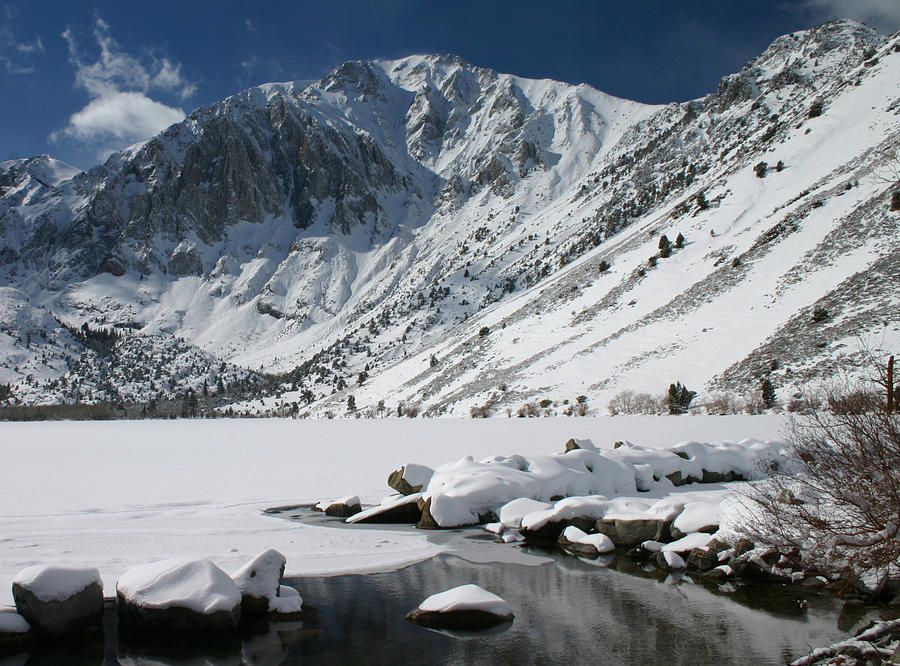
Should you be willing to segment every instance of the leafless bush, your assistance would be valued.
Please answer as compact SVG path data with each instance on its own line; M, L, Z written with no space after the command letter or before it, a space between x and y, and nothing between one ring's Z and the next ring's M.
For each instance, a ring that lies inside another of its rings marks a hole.
M538 417L540 414L540 408L538 404L534 402L524 403L518 410L517 415L520 418L529 418Z
M492 412L492 408L490 403L485 403L485 404L474 406L470 409L470 418L488 418Z
M420 411L420 406L414 403L407 405L403 405L402 409L402 413L404 417L410 418L414 418L418 416Z
M767 410L767 406L761 390L752 390L743 395L744 412L751 415L757 415L762 414Z
M786 406L787 411L794 414L810 414L821 408L822 402L820 396L816 393L810 393L802 394L798 393L793 396Z
M717 415L730 415L743 413L745 408L744 400L739 396L732 393L721 392L710 394L705 403L707 413Z
M830 411L835 414L862 414L882 408L881 403L880 396L870 391L862 390L855 390L845 394L835 395L829 395L827 398L827 404Z
M665 397L660 398L646 393L635 393L629 390L624 390L612 398L608 404L608 409L611 415L624 414L661 414L665 409Z
M852 409L827 410L815 409L808 417L792 419L788 440L795 462L792 468L769 466L770 479L748 489L749 505L756 510L748 528L756 540L777 546L798 547L809 565L825 570L896 575L900 570L900 414L876 398L859 401L859 394L871 394L857 386L828 397L828 405L851 405Z

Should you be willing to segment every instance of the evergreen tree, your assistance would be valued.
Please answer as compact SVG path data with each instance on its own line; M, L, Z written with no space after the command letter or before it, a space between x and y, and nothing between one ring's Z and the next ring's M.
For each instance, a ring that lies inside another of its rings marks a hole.
M761 396L766 408L771 408L775 405L776 399L776 394L775 389L771 381L767 378L763 380L761 387Z
M674 246L677 249L681 249L684 247L685 239L682 233L679 233L677 237L676 238Z
M677 380L674 384L670 384L667 395L667 405L670 414L677 415L686 413L691 402L698 393L689 390L679 382Z
M347 412L355 412L357 408L355 398L353 395L349 395L347 401Z

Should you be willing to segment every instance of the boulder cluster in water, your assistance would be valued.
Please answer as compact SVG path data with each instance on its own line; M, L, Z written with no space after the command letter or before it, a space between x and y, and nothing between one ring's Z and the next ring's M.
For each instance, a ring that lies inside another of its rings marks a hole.
M704 444L690 441L667 449L650 449L619 441L610 449L599 449L588 440L568 440L563 453L545 456L495 456L478 462L470 457L434 469L411 462L390 473L387 484L397 492L371 508L324 502L317 508L346 518L347 523L408 523L423 529L453 528L480 524L500 541L558 547L571 555L594 558L616 551L647 571L683 570L714 583L736 578L745 581L800 585L807 589L825 588L848 593L848 584L863 582L805 567L799 549L781 550L753 543L738 530L742 518L733 492L720 484L761 478L762 460L790 465L783 443L749 440L735 444Z
M135 643L166 642L180 637L191 640L233 638L241 625L259 620L294 620L302 618L302 599L298 591L282 584L286 559L276 550L267 550L230 575L208 560L169 559L135 567L125 572L117 581L115 605L119 621L120 635ZM74 635L101 626L105 606L102 580L97 569L88 567L32 566L21 571L12 582L16 610L0 611L0 654L27 650L36 642Z

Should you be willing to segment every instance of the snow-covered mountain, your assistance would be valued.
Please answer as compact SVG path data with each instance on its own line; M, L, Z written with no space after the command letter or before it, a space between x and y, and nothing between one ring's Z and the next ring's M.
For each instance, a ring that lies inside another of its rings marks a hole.
M295 402L304 414L345 414L350 394L359 410L467 415L474 406L496 415L539 400L574 402L582 394L597 412L622 389L659 393L677 379L697 390L747 391L769 377L782 397L858 358L860 342L874 349L897 349L900 323L900 212L890 210L900 156L900 35L885 37L858 23L843 21L784 36L703 99L654 107L618 99L583 85L525 79L474 66L454 56L414 56L394 61L348 62L315 84L266 84L196 111L183 121L84 174L46 156L0 163L0 381L24 402L105 399L139 401L176 396L188 388L233 387L252 409Z

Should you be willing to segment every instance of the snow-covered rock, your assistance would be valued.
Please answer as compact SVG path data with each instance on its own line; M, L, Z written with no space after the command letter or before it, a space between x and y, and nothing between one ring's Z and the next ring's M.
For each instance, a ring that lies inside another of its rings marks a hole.
M748 441L737 444L705 444L690 442L668 449L645 449L631 445L610 450L583 447L571 449L566 453L528 458L518 455L488 458L477 462L471 457L439 467L422 494L430 527L454 527L486 522L485 516L498 515L503 507L515 500L526 499L545 503L555 498L570 498L531 516L522 515L521 527L534 532L545 524L571 518L608 519L609 535L618 543L633 545L652 538L662 538L672 519L683 512L687 495L678 501L620 500L604 503L606 498L633 497L640 492L673 487L668 477L674 477L681 486L686 480L701 481L709 470L736 478L749 478L755 474L759 459L783 456L783 443ZM717 526L720 496L697 498L683 520L684 532ZM612 519L622 520L622 534L618 536ZM573 500L577 497L592 497L588 500Z
M635 491L634 473L632 467L594 452L583 450L574 450L567 453L527 459L521 456L499 457L478 462L470 457L441 467L436 471L423 496L431 501L430 512L438 526L449 527L477 524L483 514L496 513L505 504L512 500L523 497L545 502L555 496L612 495Z
M615 550L615 545L608 535L600 533L592 534L588 534L574 525L565 528L559 538L559 544L563 549L579 555L586 555L592 557Z
M677 539L692 532L705 532L712 533L718 530L720 522L721 507L723 497L720 495L686 502L682 511L677 516L672 524L672 536Z
M355 495L351 495L334 500L324 500L316 504L315 509L323 512L328 516L348 518L361 511L361 503L359 497Z
M242 595L232 578L208 559L190 560L175 558L131 568L120 577L116 585L119 617L124 624L142 629L204 632L230 630L237 626L240 619Z
M662 547L662 551L666 552L687 553L696 548L704 548L715 538L710 534L697 532L685 535L684 537L666 544Z
M392 524L398 523L413 524L418 522L422 513L418 503L422 497L421 492L410 495L391 496L386 498L377 506L359 512L347 519L346 523L369 523Z
M434 473L433 469L424 465L413 463L408 463L391 472L388 478L388 486L405 496L419 492L427 485Z
M466 584L428 597L415 609L407 615L406 619L424 626L466 630L474 630L486 628L512 620L514 616L513 610L507 602L498 596L474 584Z
M232 578L241 594L241 615L263 615L267 613L274 600L278 598L286 562L285 556L272 548L255 557L249 562L234 572Z
M11 609L0 609L0 655L16 652L27 648L35 639L36 633L25 617Z
M524 516L528 514L540 511L545 511L553 508L553 504L546 502L542 502L528 498L519 498L507 503L502 506L499 511L499 521L505 528L518 529L521 527Z
M268 610L277 617L291 619L297 617L302 611L303 600L299 592L295 588L288 586L280 585L278 591L278 596L269 600L269 605Z
M676 552L669 550L663 550L658 555L659 563L670 569L674 569L678 570L686 568L686 564L683 558Z
M58 636L75 632L97 623L101 620L103 609L103 587L99 572L96 568L82 568L34 565L20 571L14 579L12 585L17 610L39 633Z

